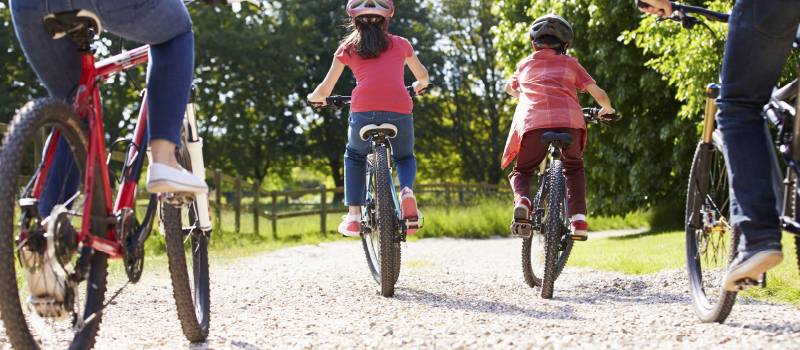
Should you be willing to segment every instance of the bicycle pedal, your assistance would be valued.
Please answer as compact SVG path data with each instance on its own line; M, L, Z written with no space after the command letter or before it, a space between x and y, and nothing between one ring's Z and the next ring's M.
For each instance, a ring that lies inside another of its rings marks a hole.
M516 221L511 224L511 231L512 235L517 237L524 238L530 238L533 233L533 225L529 222L519 220L521 221Z
M587 241L588 239L588 237L586 236L580 236L570 235L570 239L574 241Z
M171 206L180 208L185 207L194 202L195 198L194 194L184 193L160 193L159 196L159 200L163 203Z
M736 287L740 292L745 290L751 287L760 285L761 283L762 282L749 278L745 278L735 282Z

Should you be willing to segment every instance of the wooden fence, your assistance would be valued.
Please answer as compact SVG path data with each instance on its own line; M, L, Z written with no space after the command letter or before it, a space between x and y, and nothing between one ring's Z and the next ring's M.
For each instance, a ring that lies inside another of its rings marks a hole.
M251 182L225 174L219 170L207 171L207 178L212 179L209 183L211 187L210 199L213 219L216 227L222 227L223 210L232 211L234 216L234 232L241 232L243 215L248 215L253 221L253 233L260 235L259 218L264 218L270 222L273 237L277 237L278 220L298 217L315 216L319 218L320 232L328 233L327 216L332 213L345 213L348 209L341 203L335 203L330 200L344 191L341 187L329 188L324 185L316 188L282 191L269 191L262 189L258 182ZM466 204L476 197L510 196L510 188L505 186L482 184L432 183L430 184L419 184L415 186L415 193L422 203L439 205L449 208L453 206ZM311 209L300 209L296 207L311 207ZM243 203L248 199L249 207ZM227 187L231 191L224 191Z
M333 213L345 213L348 209L341 203L336 203L331 200L344 193L342 187L328 188L323 185L316 188L282 191L265 191L259 182L250 182L239 177L225 174L219 170L207 170L206 174L211 190L209 197L212 220L216 228L223 228L224 212L233 212L233 232L241 233L243 218L249 216L252 220L252 234L261 235L262 229L260 221L264 218L270 225L273 238L277 238L279 220L299 217L318 216L320 232L328 232L327 215ZM433 204L448 207L459 204L465 204L472 198L479 196L489 196L506 195L510 193L508 186L481 184L436 183L415 185L415 192L423 205ZM112 153L112 161L124 162L124 152L118 151ZM8 125L0 123L0 140ZM141 193L140 199L148 198L146 193Z

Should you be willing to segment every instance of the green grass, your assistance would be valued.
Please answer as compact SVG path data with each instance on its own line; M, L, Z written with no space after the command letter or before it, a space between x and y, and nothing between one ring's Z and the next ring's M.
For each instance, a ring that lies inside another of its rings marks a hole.
M650 274L669 269L685 269L684 232L673 231L625 237L590 240L584 243L576 244L569 261L569 266L580 266L637 275ZM768 289L752 288L745 292L744 296L763 300L785 302L793 304L800 307L800 273L798 269L794 246L793 235L784 235L784 248L785 260L781 265L768 273Z

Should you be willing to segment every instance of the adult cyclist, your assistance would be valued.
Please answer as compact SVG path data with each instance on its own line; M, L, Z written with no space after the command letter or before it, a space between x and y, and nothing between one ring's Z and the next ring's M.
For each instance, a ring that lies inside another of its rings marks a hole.
M734 5L729 22L729 30L722 67L720 96L717 101L718 109L717 124L723 138L723 152L728 164L728 176L731 188L731 221L735 229L743 233L736 258L730 265L723 280L723 288L729 291L737 291L737 283L746 279L758 280L763 273L782 262L781 232L775 187L780 185L773 180L774 166L770 154L772 146L761 112L778 80L791 49L800 20L800 1L756 0L738 0ZM640 11L664 17L671 15L673 11L670 1L665 0L641 0L648 5L640 4Z
M194 67L194 43L191 19L182 0L10 0L10 7L15 30L25 55L41 81L52 97L68 101L74 97L81 73L81 64L77 45L67 38L54 39L46 28L43 19L47 14L76 10L87 10L97 16L103 28L123 38L150 45L150 58L147 75L149 130L153 164L149 165L147 187L148 191L155 193L202 193L208 190L204 180L181 168L175 156L175 149L181 142L181 132L184 113L190 93ZM60 182L70 174L79 174L79 170L71 158L67 143L63 140L58 147L50 175L40 202L40 211L44 217L48 215L54 204L61 203L67 198L58 198L76 190L78 183L64 184Z

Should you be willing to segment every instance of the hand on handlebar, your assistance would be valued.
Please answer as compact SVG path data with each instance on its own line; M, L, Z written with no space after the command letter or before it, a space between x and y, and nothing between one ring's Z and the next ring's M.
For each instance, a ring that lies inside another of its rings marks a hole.
M671 16L673 12L672 3L667 0L636 0L636 4L641 12L646 13L664 18Z
M598 113L598 118L600 119L607 120L611 120L616 118L616 112L614 108L608 108L602 107Z
M430 83L429 82L425 82L415 81L412 85L413 90L415 94L416 95L420 95L425 92L430 85Z
M327 97L329 96L323 96L319 94L315 91L314 93L308 95L307 98L308 101L313 107L318 108L325 107L327 104Z

